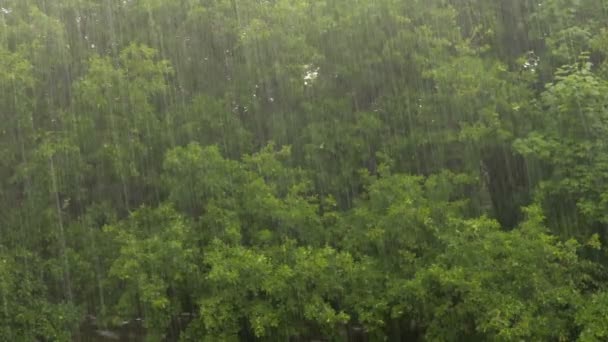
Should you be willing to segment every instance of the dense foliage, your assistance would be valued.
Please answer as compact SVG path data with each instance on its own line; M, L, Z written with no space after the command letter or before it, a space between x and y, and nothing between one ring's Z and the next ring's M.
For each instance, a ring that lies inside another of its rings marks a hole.
M149 340L158 341L177 335L184 341L388 340L393 341L604 341L608 339L608 282L604 244L608 231L608 0L104 0L0 0L0 341L66 341L76 338L84 317L95 317L98 327L112 329L125 321L142 320Z

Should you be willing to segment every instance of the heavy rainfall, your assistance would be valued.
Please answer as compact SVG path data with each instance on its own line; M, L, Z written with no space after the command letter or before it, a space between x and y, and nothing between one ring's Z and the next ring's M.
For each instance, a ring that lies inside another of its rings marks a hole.
M0 341L290 341L608 341L608 0L0 0Z

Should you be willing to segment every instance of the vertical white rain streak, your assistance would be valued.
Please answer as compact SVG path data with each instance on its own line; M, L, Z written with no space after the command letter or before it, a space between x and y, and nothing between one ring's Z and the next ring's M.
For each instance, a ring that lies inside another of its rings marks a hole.
M117 55L117 49L118 45L116 41L116 36L114 30L114 21L112 13L112 6L110 0L106 0L105 3L106 14L108 22L109 31L110 37L110 45L112 53L112 58L115 58Z
M238 3L238 0L232 0L232 4L234 12L235 17L237 21L237 26L239 35L243 28L241 19L240 10ZM224 53L224 59L226 74L230 76L230 80L234 80L233 74L231 75L232 71L230 68L231 65L229 61L229 55L226 53ZM230 96L235 100L239 100L238 82L232 82L232 86L230 86L233 94ZM247 66L247 70L249 70L249 60L247 51L243 51L242 56L244 60L244 64ZM246 43L242 46L247 47ZM234 60L231 61L234 62ZM236 104L239 105L239 103Z
M2 300L3 313L5 317L9 317L8 306L7 302L6 293L7 292L2 283L0 281L0 289ZM12 329L11 325L7 325L8 331L8 336L12 336Z
M8 281L7 276L7 278L1 279L0 280L0 291L2 299L2 307L3 313L5 317L9 317L10 312L9 314L7 295L8 289L6 285L7 284L2 281ZM4 326L8 329L8 336L13 336L12 333L12 327L13 326L9 325L8 326ZM2 269L3 265L0 265L0 276L2 273L7 271ZM0 259L0 263L6 265L6 260L4 259Z
M106 312L105 298L104 291L102 283L102 274L100 266L99 256L96 243L96 238L92 232L94 228L90 224L87 230L91 247L94 257L95 276L97 283L97 287L101 309L101 317L105 318Z
M130 212L129 197L129 193L125 175L126 170L129 166L124 164L124 157L120 150L120 146L119 139L114 118L114 111L112 108L109 115L110 121L110 125L112 132L111 134L114 147L118 153L117 155L119 159L119 172L122 186L122 190L125 204L125 208Z
M54 200L55 202L57 215L59 234L60 245L63 262L64 284L65 289L67 298L70 303L72 303L73 299L70 274L70 270L68 258L66 252L67 247L66 244L65 234L63 221L61 205L58 192L57 177L52 154L49 158L49 164L51 177L52 187L52 191L54 195Z
M23 131L21 124L21 118L17 117L17 128L16 137L20 150L21 158L23 165L28 165L28 161L25 146L25 134ZM26 227L31 226L31 222L29 222L29 216L21 214L19 216L19 228L21 236L20 237L24 242L27 238ZM28 173L24 178L24 187L23 191L29 205L33 204L31 179ZM17 86L14 79L12 83L13 93L13 109L18 115L19 111L18 106ZM29 269L27 258L23 258L24 269ZM28 110L29 114L29 121L33 126L32 114L31 110ZM40 225L38 225L38 229L40 229Z
M143 174L139 175L144 179L144 184L147 180L148 176L148 171L151 167L151 163L150 159L152 156L151 150L153 147L149 139L153 136L151 126L151 121L158 119L155 115L153 106L150 106L146 103L140 110L139 117L136 122L136 127L141 126L141 120L145 121L145 135L143 132L139 132L139 137L135 137L132 139L140 139L139 143L143 144L144 151L143 156L140 153L138 156L137 165L141 166L140 171ZM157 49L159 58L162 58L164 53L163 41L161 32L154 19L151 6L149 3L146 7L148 18L148 30L153 35L150 39L149 45L152 46L152 42L157 43L159 47ZM157 203L160 203L160 195L157 187L154 187ZM142 97L144 102L148 102L148 95L146 91ZM135 151L131 150L133 162L135 162L136 155ZM131 108L132 111L138 110L135 108Z
M8 32L5 16L9 13L6 13L7 9L3 8L0 8L0 44L2 44L7 43L8 46ZM4 47L6 46L1 46Z
M116 152L118 152L119 170L118 170L121 183L123 199L124 201L126 210L130 212L129 197L129 192L125 175L125 171L124 159L120 147L119 139L114 118L115 113L114 108L111 104L112 99L108 97L108 101L110 112L108 116L110 122L112 145ZM110 35L110 43L113 55L112 56L113 66L119 69L119 63L117 58L117 54L115 40L114 24L113 22L111 2L107 0L105 2L106 15L108 20L108 24ZM116 86L121 87L121 83ZM121 100L125 97L121 96ZM126 97L129 94L125 94Z

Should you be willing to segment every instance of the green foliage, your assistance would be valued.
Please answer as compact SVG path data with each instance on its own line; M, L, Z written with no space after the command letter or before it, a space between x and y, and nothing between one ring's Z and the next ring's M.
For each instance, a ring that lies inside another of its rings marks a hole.
M37 273L41 270L33 268L40 264L40 260L24 250L10 250L0 249L0 339L7 341L17 341L36 340L41 338L59 341L68 341L79 320L79 313L74 306L67 303L54 303L44 298L47 291L42 279L38 278Z
M194 283L199 272L197 265L194 263L198 256L196 246L192 244L190 225L169 206L163 206L156 209L141 208L132 214L126 222L104 227L104 232L112 236L119 248L118 256L113 262L108 274L125 283L125 288L117 304L122 316L127 318L134 314L133 310L141 304L146 316L146 323L151 332L160 337L163 336L172 316L182 312L182 304L179 300L181 294L187 294L194 289L189 287Z
M582 327L582 332L579 339L581 341L600 341L608 337L608 331L605 324L606 318L606 306L608 298L605 292L600 292L593 295L582 307L576 316L576 323Z
M540 128L530 133L526 138L516 141L515 147L524 154L545 164L549 171L549 176L541 182L537 195L540 202L544 204L554 225L564 229L573 229L569 225L577 224L580 233L588 233L589 229L594 229L599 222L606 223L605 211L606 201L604 180L607 152L603 141L607 131L606 120L608 113L605 108L608 103L608 83L594 74L591 69L591 64L582 56L581 62L559 69L556 73L556 81L548 85L546 90L542 95L542 105L547 113L537 122ZM567 218L574 218L574 223Z
M582 271L578 266L577 244L574 240L563 243L541 232L527 229L517 229L510 233L501 232L494 222L481 219L460 223L454 234L450 234L446 251L427 269L417 273L415 279L402 288L407 304L421 302L422 312L415 311L420 324L424 326L428 338L436 340L456 340L475 335L482 340L547 340L551 339L568 340L572 338L572 317L581 298L576 286Z
M316 1L156 0L110 1L86 0L0 0L0 317L0 340L70 340L85 317L96 317L97 328L114 329L121 321L143 321L150 340L216 341L221 340L372 340L453 341L571 340L596 341L606 340L606 226L608 222L608 151L604 141L608 131L608 32L605 28L607 0L556 0L534 1L434 0Z
M339 253L330 248L315 249L308 247L296 247L290 242L265 251L261 251L240 247L229 247L216 241L211 246L211 250L206 256L206 264L211 268L206 278L210 287L210 293L200 300L200 321L208 335L216 339L224 339L237 336L240 329L240 322L246 321L254 336L284 338L302 336L310 336L321 331L325 337L337 334L338 328L349 320L349 315L331 305L346 295L345 283L353 270L353 260L347 253Z

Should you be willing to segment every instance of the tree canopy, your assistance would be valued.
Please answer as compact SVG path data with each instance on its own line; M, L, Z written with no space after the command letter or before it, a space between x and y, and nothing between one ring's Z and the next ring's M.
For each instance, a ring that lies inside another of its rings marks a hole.
M605 246L608 233L608 0L372 0L0 0L0 341L86 341L82 326L92 323L100 332L141 321L146 340L217 341L605 341L608 337L608 259Z

